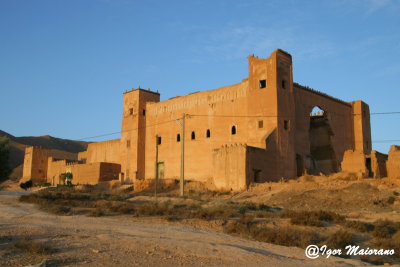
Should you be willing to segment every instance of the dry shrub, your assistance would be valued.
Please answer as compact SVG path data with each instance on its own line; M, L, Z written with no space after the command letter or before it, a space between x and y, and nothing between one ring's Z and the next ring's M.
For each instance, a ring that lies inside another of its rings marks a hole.
M398 222L394 222L387 220L380 220L376 222L375 223L373 232L372 230L372 235L377 238L391 238L400 228L400 223Z
M354 229L360 232L370 232L374 230L374 225L370 223L367 223L359 221L351 220L347 220L345 224L346 227Z
M92 210L88 215L88 216L95 217L99 217L104 215L105 214L102 208L98 207L98 208Z
M326 245L330 248L340 249L344 250L347 245L353 245L354 243L354 237L353 233L343 230L339 230L329 236L326 242Z
M120 214L133 214L135 211L135 207L133 204L121 202L115 202L110 205L108 205L108 209L112 212Z
M282 218L290 218L290 222L293 224L298 225L312 226L321 227L324 225L324 222L342 222L344 219L344 217L336 213L327 211L321 211L323 210L319 211L284 211L281 215Z
M39 254L48 254L52 252L52 249L46 244L45 243L31 240L28 238L24 237L24 238L20 240L15 243L15 247L26 251L30 253Z
M395 197L391 196L389 196L386 202L389 204L394 204L395 200Z

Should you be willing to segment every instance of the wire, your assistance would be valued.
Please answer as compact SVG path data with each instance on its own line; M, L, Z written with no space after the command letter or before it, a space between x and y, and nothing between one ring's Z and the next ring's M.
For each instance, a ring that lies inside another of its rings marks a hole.
M253 118L274 117L280 117L276 115L215 115L193 114L186 114L186 117L190 119L192 117L219 117L223 118L242 117ZM109 136L125 132L128 132L142 129L159 125L175 121L174 119L162 122L144 126L124 131L120 131L111 133L109 133L93 136L76 139L76 141L81 141L89 139L97 138L102 137ZM400 111L393 111L391 112L380 112L370 113L370 115L383 115L400 114ZM375 143L394 142L399 142L399 140L378 140L376 141L371 141ZM328 112L329 114L333 114L343 116L345 115L341 114L340 114ZM360 114L351 114L354 115L362 115ZM177 120L179 120L182 118L178 118ZM284 118L290 118L288 117L290 116L286 117Z

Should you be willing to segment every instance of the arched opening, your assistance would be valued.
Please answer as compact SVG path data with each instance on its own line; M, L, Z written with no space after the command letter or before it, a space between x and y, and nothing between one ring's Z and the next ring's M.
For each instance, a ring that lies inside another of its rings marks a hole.
M231 134L234 135L236 134L236 126L232 126L231 130Z
M329 174L338 171L338 166L333 144L334 137L334 133L330 125L329 117L326 111L319 106L315 106L310 113L309 139L310 145L310 161L307 167L308 173L317 175L321 173L325 174Z

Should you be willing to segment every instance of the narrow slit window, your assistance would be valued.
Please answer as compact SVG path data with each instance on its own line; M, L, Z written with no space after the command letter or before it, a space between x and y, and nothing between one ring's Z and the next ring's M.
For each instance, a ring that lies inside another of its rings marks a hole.
M286 84L285 80L282 80L282 88L285 89L286 89Z
M177 142L180 142L180 134L177 134Z
M160 145L161 145L162 140L161 136L158 136L157 140L157 144Z
M146 110L144 108L142 112L143 114L144 117L146 114Z
M284 120L284 129L287 130L289 129L289 121L288 120Z
M191 134L191 139L194 140L195 140L195 133L193 130Z
M263 120L259 120L258 123L258 128L263 128Z
M133 108L130 108L129 110L129 114L132 115L133 115Z
M232 126L231 130L231 134L234 135L236 135L236 126Z
M209 138L210 138L211 135L210 130L211 129L207 129L206 133L206 137Z
M260 80L259 84L259 88L262 89L262 88L266 88L266 80Z

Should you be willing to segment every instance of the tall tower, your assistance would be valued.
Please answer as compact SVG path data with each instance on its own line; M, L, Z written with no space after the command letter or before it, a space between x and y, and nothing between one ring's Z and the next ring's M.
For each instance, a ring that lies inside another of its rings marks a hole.
M293 91L292 56L283 50L277 49L267 59L262 59L252 56L249 57L249 101L253 102L248 104L248 114L260 115L264 121L266 137L266 148L275 162L276 169L270 172L271 178L283 177L292 178L296 176L295 147L295 101Z
M160 102L160 94L157 92L153 92L149 90L144 90L140 88L125 92L123 96L123 116L122 121L120 153L121 153L121 172L124 172L125 181L132 182L137 179L144 179L145 175L145 152L146 120L146 104L149 102Z

